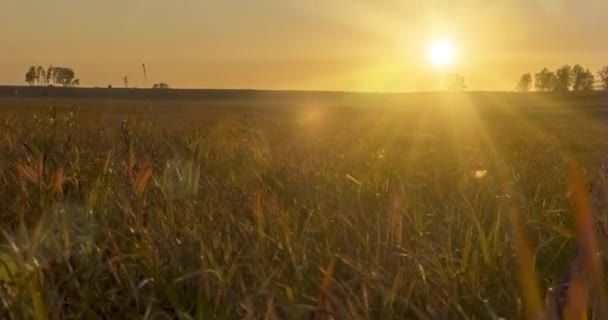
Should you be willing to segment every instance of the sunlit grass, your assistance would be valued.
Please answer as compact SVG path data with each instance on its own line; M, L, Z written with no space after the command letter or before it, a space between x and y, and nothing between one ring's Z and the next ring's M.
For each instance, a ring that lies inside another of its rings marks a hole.
M506 121L504 117L526 117L511 113L496 115L476 111L465 98L460 109L423 110L310 108L280 115L259 109L254 117L229 113L211 122L200 122L194 117L174 127L153 116L145 121L95 123L65 112L27 113L0 116L1 192L0 302L3 318L109 318L292 319L440 319L531 318L554 315L547 298L575 258L586 272L573 276L570 302L563 313L580 320L589 305L600 316L604 306L603 277L601 237L592 227L596 218L588 205L587 190L594 190L599 148L592 141L572 147L556 138L601 134L594 126L579 127L574 118L536 125L535 131L525 129L535 124L535 118ZM544 132L550 140L524 136L533 132ZM570 165L575 157L581 166Z

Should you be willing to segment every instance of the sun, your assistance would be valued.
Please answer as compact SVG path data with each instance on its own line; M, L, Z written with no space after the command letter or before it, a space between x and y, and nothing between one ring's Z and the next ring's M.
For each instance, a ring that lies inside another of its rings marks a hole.
M454 56L454 50L452 46L449 41L441 39L443 40L436 40L432 42L428 49L427 53L427 57L430 63L436 66L444 66L449 65L453 62Z

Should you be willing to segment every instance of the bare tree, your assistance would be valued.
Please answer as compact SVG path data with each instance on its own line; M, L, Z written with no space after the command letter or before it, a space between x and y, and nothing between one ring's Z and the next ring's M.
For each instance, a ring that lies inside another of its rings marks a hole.
M522 75L515 89L519 92L529 92L531 88L532 82L532 77L530 73L527 73Z
M541 72L536 73L534 77L535 79L534 84L535 88L539 91L548 91L553 90L555 82L555 77L556 79L555 73L546 68L545 68L540 71Z

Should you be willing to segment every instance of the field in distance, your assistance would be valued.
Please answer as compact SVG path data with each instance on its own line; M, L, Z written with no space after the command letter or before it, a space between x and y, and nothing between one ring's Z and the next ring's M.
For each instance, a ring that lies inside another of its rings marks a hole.
M581 94L436 93L412 94L375 94L245 91L196 93L170 90L163 96L115 91L72 96L74 91L55 91L42 95L4 86L0 93L0 228L4 231L0 249L0 297L3 315L16 319L48 315L64 318L143 317L226 319L242 318L289 319L390 319L519 318L522 313L512 229L514 215L523 221L535 258L541 293L556 282L571 260L575 239L569 189L567 158L581 163L598 226L606 221L606 184L608 93Z

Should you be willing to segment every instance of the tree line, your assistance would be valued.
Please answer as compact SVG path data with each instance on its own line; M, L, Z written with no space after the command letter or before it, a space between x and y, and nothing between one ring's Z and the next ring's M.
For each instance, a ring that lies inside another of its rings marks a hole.
M41 66L31 66L25 75L25 81L30 85L55 85L67 87L72 87L80 85L80 80L76 78L74 70L70 68L50 66L46 69Z
M549 92L587 91L594 91L597 87L602 90L608 90L608 66L602 68L597 74L597 79L592 71L577 64L576 66L565 65L554 71L544 68L533 76L529 73L523 74L517 83L516 90L520 92L527 92L531 90L533 85L536 91Z

